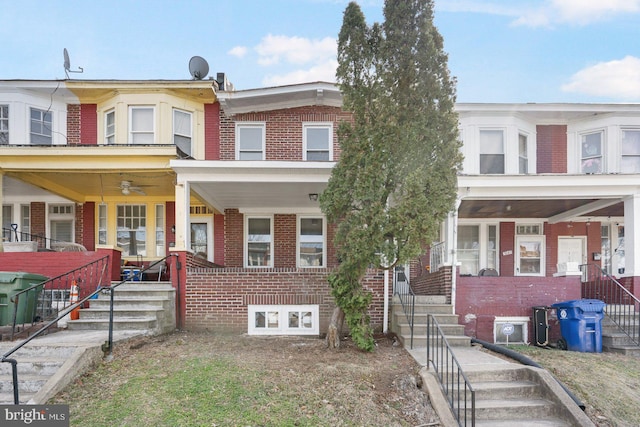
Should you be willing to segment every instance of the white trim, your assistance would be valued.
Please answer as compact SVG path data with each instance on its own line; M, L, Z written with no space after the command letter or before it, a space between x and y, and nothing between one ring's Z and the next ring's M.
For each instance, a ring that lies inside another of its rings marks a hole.
M307 155L308 151L307 144L307 130L313 128L328 129L328 134L327 149L329 157L327 161L333 161L333 122L302 122L303 150L303 160L307 162ZM322 150L313 150L316 151L324 151Z
M513 341L509 340L509 344L528 344L528 323L532 320L528 317L522 316L516 316L512 317L495 317L494 322L493 333L494 343L499 344L506 344L508 341L497 341L497 326L502 324L509 323L515 326L521 326L522 330L522 341Z
M108 138L113 136L113 141L112 145L116 143L116 113L115 106L103 112L104 126L104 131L102 144L109 145ZM108 119L107 119L110 114L113 114L113 133L108 135Z
M319 335L319 305L247 305L248 316L247 323L247 330L249 335ZM309 312L311 316L311 324L305 323L309 327L289 327L288 316L289 312ZM256 327L256 313L265 312L265 321L270 318L272 322L270 327L266 322L264 327Z
M326 242L327 238L327 223L326 218L322 215L298 215L296 222L296 264L298 268L307 269L322 268L326 267L327 257L327 246ZM318 219L322 221L322 261L320 265L302 265L301 262L300 246L301 228L301 223L302 219Z
M128 105L128 144L133 145L133 133L134 135L133 126L133 120L132 118L134 110L152 110L152 125L151 129L152 139L151 144L154 144L156 141L156 105ZM135 134L149 134L149 132L145 130L146 131L136 131Z
M214 232L214 223L213 214L209 215L189 215L189 227L188 240L187 247L191 249L191 225L195 223L196 224L206 224L207 230L207 259L213 263L214 251L214 240L213 236Z
M545 262L546 258L546 235L516 235L515 240L514 253L515 251L514 262L514 276L537 276L542 277L546 276L546 266ZM520 271L520 265L521 255L520 246L523 241L538 243L539 245L539 256L535 258L539 258L539 272L524 272Z
M274 262L274 215L245 215L244 218L243 236L244 243L243 254L243 263L245 268L273 268ZM250 219L269 219L270 223L270 247L269 252L270 256L268 265L250 265L249 260L248 248L249 222Z
M261 160L266 160L266 122L235 122L235 160L238 161L240 160L240 128L259 128L261 131Z

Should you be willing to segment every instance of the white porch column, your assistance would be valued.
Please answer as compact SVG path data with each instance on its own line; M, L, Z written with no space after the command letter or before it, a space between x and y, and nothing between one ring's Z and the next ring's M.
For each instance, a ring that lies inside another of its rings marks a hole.
M636 194L624 200L624 233L625 269L624 276L636 276L635 270L638 269L640 273L640 250L635 250L635 242L640 242L640 195Z
M186 251L189 247L188 237L189 235L189 223L190 201L190 186L188 182L184 182L178 181L175 187L175 250L180 251Z
M3 178L4 174L0 171L0 225L3 224L2 210L3 200L4 202L3 187ZM0 234L0 252L4 252L3 243L3 236L4 235Z

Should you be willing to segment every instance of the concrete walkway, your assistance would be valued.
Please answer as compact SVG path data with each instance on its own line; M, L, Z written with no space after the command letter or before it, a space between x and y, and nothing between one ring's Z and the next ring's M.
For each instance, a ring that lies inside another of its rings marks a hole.
M451 348L463 371L478 369L501 369L515 364L513 363L480 350L480 348L475 346L465 347L457 347L455 346ZM408 349L408 351L421 366L427 367L427 348L420 348Z

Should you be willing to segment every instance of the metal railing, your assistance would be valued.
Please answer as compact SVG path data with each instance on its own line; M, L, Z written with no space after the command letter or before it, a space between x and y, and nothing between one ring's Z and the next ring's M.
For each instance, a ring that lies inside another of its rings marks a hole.
M593 299L597 299L606 302L605 313L629 339L635 346L640 346L640 300L613 277L610 275L599 266L594 264L585 264L580 266L582 274L582 298Z
M400 270L394 272L394 280L393 284L394 294L398 296L410 328L410 348L413 349L414 326L415 308L415 293L414 293L404 271Z
M430 250L429 254L430 262L429 268L431 272L437 271L440 267L444 265L445 261L445 242L437 242L439 243L434 243L430 246Z
M434 316L430 314L427 317L427 367L432 366L442 389L447 398L452 413L460 426L475 426L476 413L475 408L475 392L454 354L440 326Z
M13 340L20 327L25 331L27 323L33 326L38 322L46 321L55 318L60 311L73 304L72 297L75 296L76 301L108 283L110 274L109 269L109 255L58 276L36 284L15 293L9 299L13 312L11 339ZM74 286L77 293L72 295Z
M17 230L17 224L11 224L11 229L6 228L2 227L2 241L7 242L37 242L37 248L40 249L50 248L52 243L67 243L62 241L20 231Z

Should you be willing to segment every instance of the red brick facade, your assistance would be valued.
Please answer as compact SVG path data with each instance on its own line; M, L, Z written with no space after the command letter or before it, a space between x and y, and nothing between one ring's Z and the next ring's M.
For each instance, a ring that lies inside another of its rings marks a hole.
M205 160L220 160L220 104L216 102L215 104L205 104L204 114L205 116L205 152L204 156Z
M82 104L81 107L80 134L80 144L85 145L97 145L98 141L97 122L97 104Z
M81 109L80 105L74 104L69 104L67 107L67 130L66 128L67 136L67 143L71 145L76 145L81 143L80 128L80 119L81 115L80 111Z
M536 129L537 133L536 138L537 146L536 160L537 158L537 173L567 173L567 125L538 125Z

